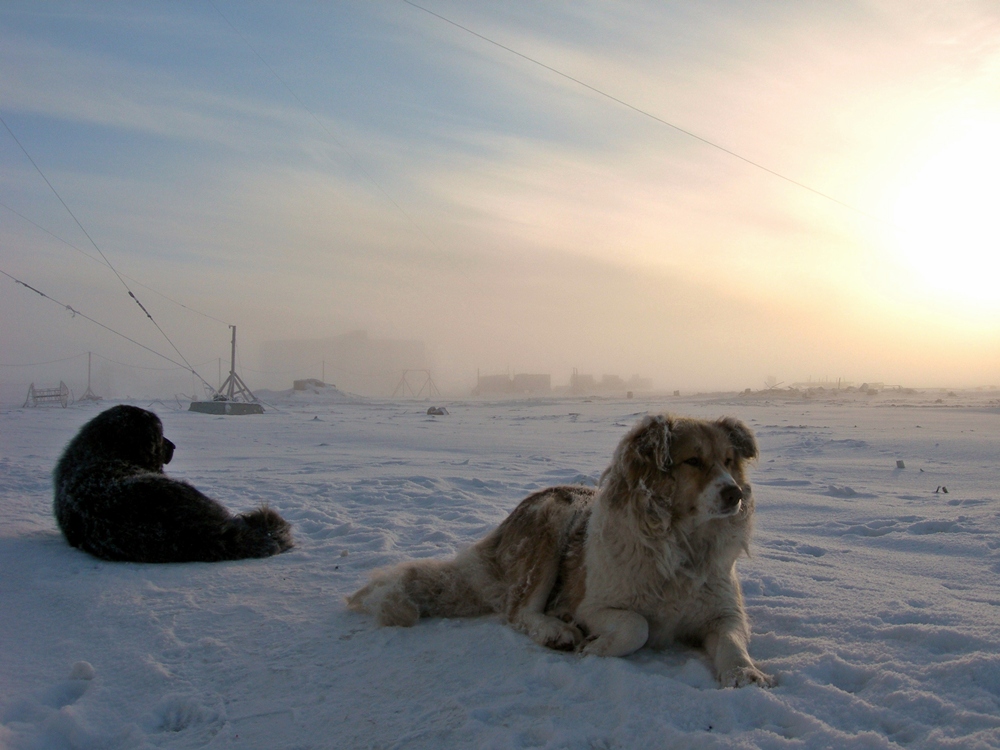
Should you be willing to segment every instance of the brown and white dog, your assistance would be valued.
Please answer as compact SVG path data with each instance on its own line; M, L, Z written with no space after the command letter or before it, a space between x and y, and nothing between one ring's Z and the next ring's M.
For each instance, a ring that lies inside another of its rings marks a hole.
M622 439L597 487L561 486L539 491L524 499L492 533L451 560L416 560L374 573L370 582L347 599L350 608L375 615L381 626L412 626L422 617L504 614L512 626L546 647L602 656L625 656L646 645L657 649L675 642L703 646L723 686L774 685L773 679L755 666L747 651L750 632L734 562L749 546L754 502L745 475L745 463L759 455L755 438L748 426L732 417L711 421L652 414L640 420Z

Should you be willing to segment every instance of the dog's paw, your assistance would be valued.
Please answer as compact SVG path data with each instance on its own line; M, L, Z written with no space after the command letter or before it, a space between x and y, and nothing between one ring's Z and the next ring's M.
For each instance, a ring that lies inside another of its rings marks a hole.
M545 646L555 650L570 651L574 651L584 638L581 631L574 625L557 621L561 627L553 628L554 632L550 634L544 641L539 641Z
M539 644L555 650L573 651L583 639L581 631L574 625L546 615L540 615L529 618L525 618L515 626Z
M764 673L754 666L747 666L735 667L727 671L722 677L721 682L723 687L729 687L738 688L750 685L754 685L765 688L770 688L776 686L776 681L774 677Z
M577 646L577 651L582 655L596 655L591 648L591 646L599 637L595 634L590 634L583 639Z
M581 655L588 656L598 656L603 657L616 655L611 648L611 639L605 636L590 635L581 643L578 650Z

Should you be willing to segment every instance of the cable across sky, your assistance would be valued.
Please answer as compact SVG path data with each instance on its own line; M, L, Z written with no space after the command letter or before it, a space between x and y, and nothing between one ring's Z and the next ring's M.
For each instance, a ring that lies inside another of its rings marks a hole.
M185 367L207 384L197 373L170 338L160 326L142 303L129 287L127 283L70 208L7 123L0 114L0 122L67 212L100 255L104 262L112 271L127 291L129 297L131 297L183 361ZM44 296L47 296L27 285L22 282L17 282Z
M879 223L887 223L885 220L802 182L783 174L704 137L624 100L524 53L497 41L410 0L402 0L402 2L460 30L567 80L590 91L715 149L771 175Z

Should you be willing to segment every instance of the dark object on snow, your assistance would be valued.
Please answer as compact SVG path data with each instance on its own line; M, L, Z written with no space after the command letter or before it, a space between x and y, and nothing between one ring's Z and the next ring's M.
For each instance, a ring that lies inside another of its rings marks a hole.
M439 416L448 415L449 413L445 407L429 407L427 410L427 415L432 415Z
M327 384L321 380L313 378L306 378L308 379L294 380L293 383L293 389L297 391L303 391L312 388L323 388L327 387Z
M897 460L896 463L896 468L899 469L904 469L905 467L905 462L902 460Z
M263 414L265 409L258 403L227 400L225 398L206 401L192 401L189 407L189 411L218 415L234 415Z
M245 514L236 515L189 484L164 476L162 469L172 458L175 446L162 434L162 423L154 413L133 406L121 405L108 409L84 425L65 450L54 471L54 512L59 526L70 545L107 560L158 563L166 562L213 561L266 557L293 547L290 524L266 506Z

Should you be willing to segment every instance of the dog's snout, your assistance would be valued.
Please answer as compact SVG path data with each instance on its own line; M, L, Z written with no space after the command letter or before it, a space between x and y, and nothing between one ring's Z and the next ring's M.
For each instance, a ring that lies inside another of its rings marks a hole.
M721 497L723 508L728 511L738 508L744 496L741 488L737 484L732 484L724 487L721 492Z

